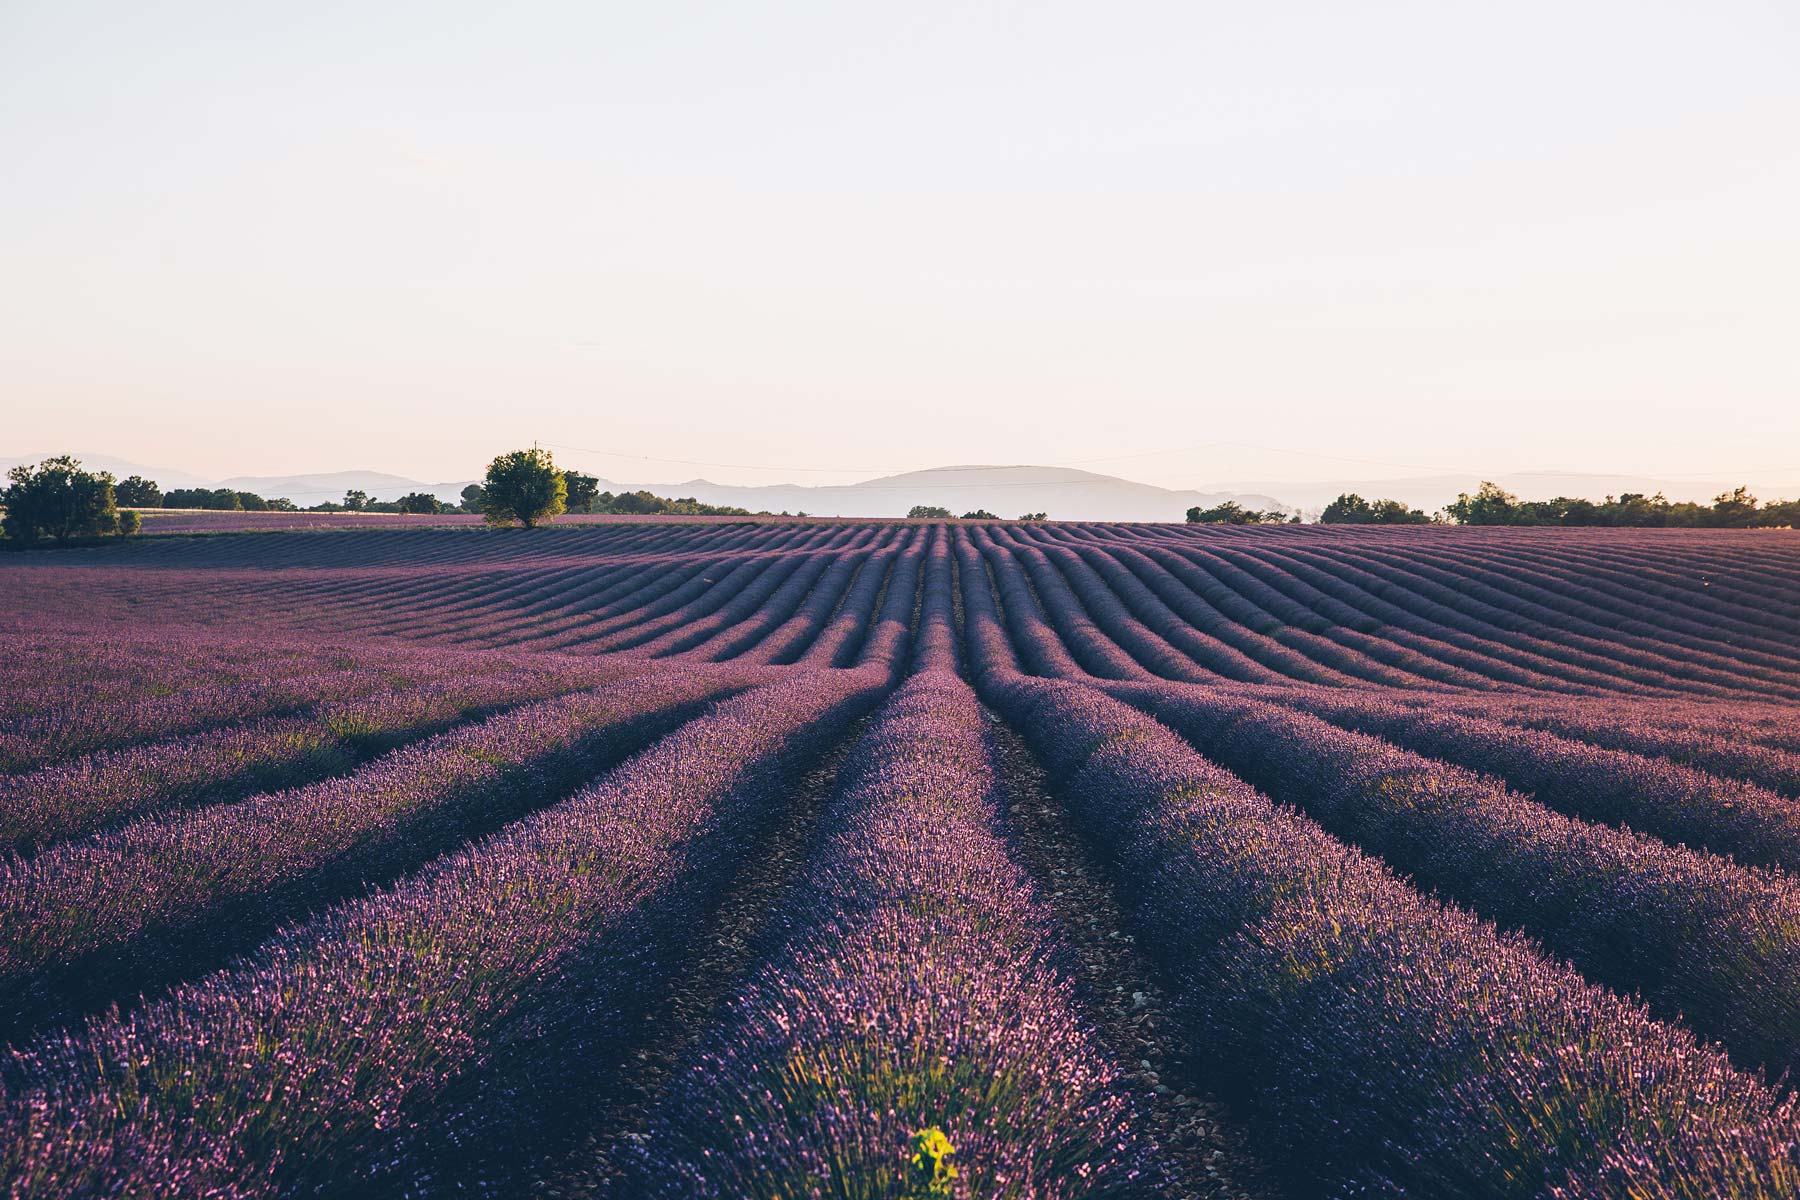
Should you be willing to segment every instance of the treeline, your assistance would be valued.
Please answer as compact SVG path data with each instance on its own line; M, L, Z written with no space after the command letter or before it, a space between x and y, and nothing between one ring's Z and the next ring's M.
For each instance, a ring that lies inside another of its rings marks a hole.
M1718 495L1709 505L1690 501L1672 502L1662 494L1627 493L1597 502L1580 498L1560 497L1539 501L1524 500L1493 483L1484 481L1474 494L1465 493L1434 515L1394 499L1368 500L1352 492L1339 495L1320 512L1317 523L1359 525L1425 525L1674 528L1800 528L1800 499L1763 504L1744 487ZM1211 508L1191 507L1185 516L1189 524L1251 525L1301 522L1298 514L1247 509L1232 501Z
M1464 493L1443 512L1455 524L1484 526L1505 525L1517 526L1713 528L1800 527L1800 500L1777 501L1764 505L1743 486L1717 496L1710 505L1690 501L1671 502L1662 494L1627 493L1598 502L1577 498L1559 497L1543 501L1525 501L1490 482L1484 482L1475 494Z
M958 519L950 509L941 506L915 505L909 510L908 519L936 519L951 520ZM1001 520L998 514L982 508L963 513L960 520ZM1047 514L1043 512L1024 513L1016 519L1021 522L1042 522L1048 520Z

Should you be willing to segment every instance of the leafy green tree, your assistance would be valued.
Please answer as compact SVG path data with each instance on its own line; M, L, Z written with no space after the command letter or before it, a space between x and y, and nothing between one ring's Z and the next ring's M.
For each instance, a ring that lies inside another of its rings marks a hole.
M569 512L592 513L595 509L595 504L599 496L597 478L575 470L566 470L564 474L566 493L566 507Z
M1263 511L1246 509L1231 500L1211 508L1193 507L1186 512L1186 522L1192 524L1219 524L1240 525L1284 523L1287 515L1275 510Z
M962 519L967 520L998 520L998 515L985 509L977 508L979 509L964 513Z
M953 514L949 509L941 506L915 505L907 512L908 519L953 519Z
M117 512L117 528L119 535L128 537L137 534L141 528L142 519L139 513L134 510L127 509Z
M261 496L251 492L241 491L237 493L239 507L244 511L268 511L267 501Z
M1321 513L1319 520L1321 524L1371 524L1374 519L1374 510L1370 503L1358 494L1344 492L1327 505Z
M442 511L442 506L434 494L422 492L413 492L401 497L396 503L396 511L400 513L421 514L436 514Z
M117 531L118 523L113 476L109 473L84 471L78 461L67 455L49 458L36 466L21 464L8 471L9 486L0 494L6 512L0 526L8 537L22 543L33 543L47 537L63 542L73 538L111 534Z
M294 501L286 497L270 498L266 503L269 511L288 512L300 511Z
M1721 528L1748 528L1754 523L1759 505L1757 498L1750 494L1747 487L1739 486L1733 492L1723 493L1715 498L1710 517L1704 522L1709 526Z
M115 488L115 499L118 504L136 507L161 507L163 503L163 494L157 483L138 475L132 475L117 484Z
M488 524L497 526L518 523L530 528L565 512L567 490L563 472L557 469L549 451L535 446L528 450L520 450L498 456L489 465L483 487L483 514Z
M460 493L462 509L470 513L481 513L484 496L484 491L480 484L471 483L463 488Z
M1783 528L1800 528L1800 499L1771 502L1763 507L1757 515L1755 524L1760 527Z
M1444 509L1451 520L1460 525L1475 525L1484 526L1521 524L1520 499L1490 481L1483 481L1476 494L1461 493L1456 501Z
M1020 516L1019 520L1022 522L1043 522L1048 520L1047 513L1043 512L1038 512L1032 513L1028 512Z
M1432 517L1424 511L1409 507L1400 501L1392 499L1381 499L1374 502L1371 507L1371 523L1383 525L1419 525L1432 523Z
M232 489L224 488L214 489L197 488L193 489L172 489L163 495L164 508L182 508L221 511L237 511L243 508L242 494Z
M346 492L342 507L349 511L361 511L366 509L369 502L369 496L365 491L358 489L351 489Z

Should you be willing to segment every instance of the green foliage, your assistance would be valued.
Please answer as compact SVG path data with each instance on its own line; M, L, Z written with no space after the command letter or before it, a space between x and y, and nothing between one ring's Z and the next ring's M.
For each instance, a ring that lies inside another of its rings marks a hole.
M949 509L939 506L915 505L909 511L907 515L909 519L953 519L953 515Z
M997 514L981 508L968 512L964 513L961 519L968 520L996 520L1000 519Z
M568 470L563 473L565 482L567 511L589 513L595 511L594 507L599 495L597 478L575 470Z
M549 451L535 446L528 450L520 450L498 456L489 465L483 487L483 514L488 524L498 526L518 523L530 528L565 512L567 490L563 472L557 468Z
M463 488L460 493L462 508L468 513L480 513L483 507L484 489L478 484L471 483Z
M266 503L269 511L286 512L300 511L294 501L286 497L270 498Z
M752 515L749 509L703 503L692 497L672 499L661 497L644 490L615 494L608 492L599 493L589 511L602 514L621 515L711 515L735 516Z
M401 497L395 504L396 511L400 513L425 514L437 514L443 510L443 506L433 494L422 492L413 492Z
M130 536L138 533L141 528L142 518L137 511L128 509L117 512L117 531L122 536Z
M1717 496L1710 506L1691 502L1670 502L1663 494L1626 493L1597 503L1582 498L1558 497L1543 501L1524 501L1485 481L1474 496L1464 493L1444 511L1455 523L1470 525L1597 527L1737 528L1790 526L1800 523L1800 501L1775 502L1765 507L1743 486Z
M161 507L163 503L163 494L157 483L138 475L132 475L117 484L115 488L115 499L118 504L142 507Z
M1043 522L1048 520L1047 513L1039 512L1022 514L1018 519L1023 522Z
M1756 518L1759 502L1743 485L1731 492L1723 493L1716 497L1709 517L1704 523L1712 527L1731 528L1746 528L1752 525Z
M1762 527L1785 528L1793 528L1800 527L1800 499L1769 503L1762 508L1757 517L1757 525Z
M166 508L181 508L220 511L239 511L243 508L242 493L226 488L212 489L195 488L191 489L173 489L163 494L162 506Z
M244 511L268 511L269 507L267 502L257 494L241 490L237 495L239 502L239 507Z
M1277 524L1287 521L1286 514L1273 510L1263 511L1246 509L1231 500L1212 508L1191 507L1186 514L1186 522L1190 524L1225 524L1232 525Z
M1320 517L1320 524L1364 524L1397 525L1428 524L1433 519L1421 510L1410 508L1402 502L1394 499L1381 499L1371 503L1355 493L1341 494L1324 509Z
M1519 498L1489 481L1484 481L1473 496L1462 492L1456 501L1446 507L1446 512L1456 524L1485 526L1530 523L1520 519L1521 513Z
M52 457L35 466L21 464L8 471L9 485L0 495L6 511L0 526L8 538L21 543L33 543L47 537L60 541L115 533L119 527L112 474L86 472L72 456Z
M350 511L362 511L366 509L369 503L369 496L365 491L358 489L351 489L346 492L343 504L344 509Z

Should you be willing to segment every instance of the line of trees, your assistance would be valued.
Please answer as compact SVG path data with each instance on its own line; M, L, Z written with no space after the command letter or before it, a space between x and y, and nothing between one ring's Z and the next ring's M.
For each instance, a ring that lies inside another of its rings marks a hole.
M1464 492L1444 512L1456 524L1486 526L1504 525L1519 526L1697 528L1800 527L1800 499L1763 504L1743 486L1717 496L1710 505L1690 501L1671 502L1662 494L1627 493L1598 502L1562 496L1543 501L1526 501L1487 481L1472 495Z
M950 520L959 519L949 508L929 505L913 505L907 515L907 519L933 519ZM980 508L963 513L960 520L1000 520L999 515L984 508ZM1046 512L1027 512L1016 519L1021 522L1041 522L1049 520Z
M1231 500L1209 508L1198 506L1190 507L1186 513L1186 524L1236 525L1260 525L1265 524L1300 523L1301 518L1298 513L1290 515L1278 510L1263 510L1247 509Z

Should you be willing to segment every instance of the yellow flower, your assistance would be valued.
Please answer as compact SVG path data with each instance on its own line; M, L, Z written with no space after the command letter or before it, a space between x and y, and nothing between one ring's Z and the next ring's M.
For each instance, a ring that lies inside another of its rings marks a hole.
M940 1127L933 1126L912 1134L913 1153L910 1161L915 1173L914 1180L922 1189L918 1194L925 1197L951 1196L952 1183L958 1176L958 1170L947 1161L956 1150Z

